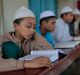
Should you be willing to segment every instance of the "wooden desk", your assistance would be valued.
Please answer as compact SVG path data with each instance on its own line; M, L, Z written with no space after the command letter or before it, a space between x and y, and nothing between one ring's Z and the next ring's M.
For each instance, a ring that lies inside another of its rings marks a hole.
M54 65L49 68L45 68L35 69L27 69L15 71L5 72L1 72L0 75L59 75L71 65L80 55L80 46L79 46L75 48L74 48L71 53L64 58L59 61L58 61L52 64ZM76 74L75 73L75 75L76 75Z
M72 64L80 55L80 46L79 46L75 48L71 51L71 53L61 60L56 62L57 63L54 63L52 67L49 68L40 74L41 75L59 75ZM65 75L66 75L66 74L65 73Z
M38 75L42 72L46 70L48 68L41 68L37 69L26 69L14 71L4 72L0 72L0 75Z

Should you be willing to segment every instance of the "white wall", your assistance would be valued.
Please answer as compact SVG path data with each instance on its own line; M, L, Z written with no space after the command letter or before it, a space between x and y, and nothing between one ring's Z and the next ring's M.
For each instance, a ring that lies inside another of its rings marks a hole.
M0 35L4 34L3 33L3 0L0 0Z
M3 9L4 13L3 11L4 15L4 32L6 33L11 31L15 29L13 27L12 20L13 16L17 9L21 7L22 6L26 6L27 8L28 4L28 0L3 0Z
M0 0L0 21L3 17L3 13L2 15L3 10L2 5L3 7L3 0Z

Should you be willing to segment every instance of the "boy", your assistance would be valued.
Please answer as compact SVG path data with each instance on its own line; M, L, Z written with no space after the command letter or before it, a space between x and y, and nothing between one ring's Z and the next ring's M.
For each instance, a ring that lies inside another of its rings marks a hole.
M51 61L46 57L38 57L32 60L28 61L21 61L17 59L19 58L26 55L30 54L31 50L35 50L48 49L53 49L52 46L49 45L44 39L44 38L39 35L37 35L37 33L35 31L35 26L36 22L34 13L30 10L24 7L21 7L20 9L16 11L15 16L14 14L13 24L15 31L13 32L8 33L0 37L0 71L6 71L15 70L27 68L36 68L45 67L49 67L51 65Z
M68 6L67 6L63 8L61 12L61 18L59 19L57 19L56 24L55 31L52 33L53 37L56 41L57 42L67 42L73 40L73 36L72 38L70 35L68 24L70 22L72 22L73 18L73 13L71 12L73 12L71 8Z
M48 10L43 12L40 14L40 25L41 26L37 27L36 31L45 38L48 42L50 44L54 47L55 45L54 39L52 37L50 33L50 32L54 31L55 27L56 17L54 13L54 12Z

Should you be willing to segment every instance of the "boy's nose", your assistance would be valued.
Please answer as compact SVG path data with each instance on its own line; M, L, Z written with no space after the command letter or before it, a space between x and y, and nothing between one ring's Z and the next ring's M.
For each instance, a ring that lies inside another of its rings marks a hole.
M33 35L35 32L34 28L32 31Z

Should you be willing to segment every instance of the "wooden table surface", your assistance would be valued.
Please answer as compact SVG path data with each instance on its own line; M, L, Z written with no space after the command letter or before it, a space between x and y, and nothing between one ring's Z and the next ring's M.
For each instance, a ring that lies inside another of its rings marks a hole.
M48 68L44 68L32 69L26 69L14 71L4 72L0 72L0 75L59 75L73 63L80 55L80 46L79 46L75 48L69 53L71 54L69 54L65 57L59 61L56 61L56 62L52 64L54 65Z

